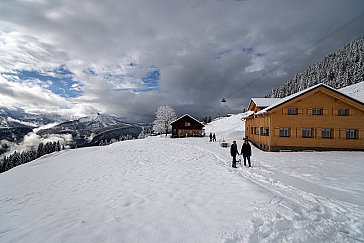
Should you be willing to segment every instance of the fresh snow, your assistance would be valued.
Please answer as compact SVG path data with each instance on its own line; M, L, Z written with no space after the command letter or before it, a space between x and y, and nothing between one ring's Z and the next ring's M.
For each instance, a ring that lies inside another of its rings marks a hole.
M259 107L267 107L279 101L280 100L282 99L280 98L251 98L252 101Z
M364 81L357 83L343 88L339 89L339 91L356 99L364 103Z
M364 165L362 152L263 152L253 147L252 168L241 167L232 169L229 148L222 148L218 142L212 144L207 137L174 139L162 137L150 137L145 139L120 142L102 147L92 147L53 153L0 174L0 242L360 242L364 241ZM231 142L236 139L240 147L245 132L241 114L217 120L206 126L206 133L216 133L218 140Z

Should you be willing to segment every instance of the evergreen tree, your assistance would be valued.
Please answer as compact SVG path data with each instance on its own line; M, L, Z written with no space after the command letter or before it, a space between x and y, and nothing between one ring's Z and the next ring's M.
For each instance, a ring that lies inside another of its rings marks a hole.
M61 146L59 141L58 139L56 147L56 151L61 151Z
M44 145L41 141L38 146L37 153L37 158L38 158L44 155L45 153L44 149Z

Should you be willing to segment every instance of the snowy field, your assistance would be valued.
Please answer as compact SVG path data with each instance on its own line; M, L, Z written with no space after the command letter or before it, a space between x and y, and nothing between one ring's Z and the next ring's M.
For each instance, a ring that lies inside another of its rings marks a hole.
M269 153L253 148L253 168L240 167L236 169L231 168L229 149L220 147L218 142L210 143L207 138L195 138L173 139L161 137L152 137L142 140L126 141L103 147L95 147L64 151L48 155L0 174L0 242L364 242L364 152L315 152ZM215 121L206 127L206 133L216 133L217 139L231 142L236 139L241 146L244 123L240 120L241 114Z

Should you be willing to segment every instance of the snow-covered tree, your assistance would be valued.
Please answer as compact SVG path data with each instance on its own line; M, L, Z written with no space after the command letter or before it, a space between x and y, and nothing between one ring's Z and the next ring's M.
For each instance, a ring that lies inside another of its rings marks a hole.
M138 136L138 139L142 139L146 137L144 131L144 130L143 128L141 132Z
M164 133L168 134L168 133L171 129L170 123L176 119L177 118L175 112L173 108L167 105L163 106L160 106L155 113L156 114L156 118L154 122L153 123L153 130L158 133Z
M335 52L327 56L321 61L310 66L303 72L295 75L293 78L277 88L272 90L266 94L266 97L275 97L282 98L310 87L319 83L324 83L336 89L341 88L363 81L364 77L363 68L364 70L364 35L359 37Z

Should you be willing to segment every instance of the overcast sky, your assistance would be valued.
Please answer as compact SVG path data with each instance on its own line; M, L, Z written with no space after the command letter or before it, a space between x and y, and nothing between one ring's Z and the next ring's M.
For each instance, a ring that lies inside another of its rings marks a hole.
M199 118L205 116L239 112L247 106L251 97L262 97L271 89L286 82L295 75L364 33L364 1L360 0L170 0L102 0L75 1L71 0L0 0L0 105L10 107L21 107L30 112L56 112L69 115L80 116L96 112L112 114L130 121L152 121L157 108L161 105L171 105L179 116L188 113ZM227 103L219 102L226 97Z

